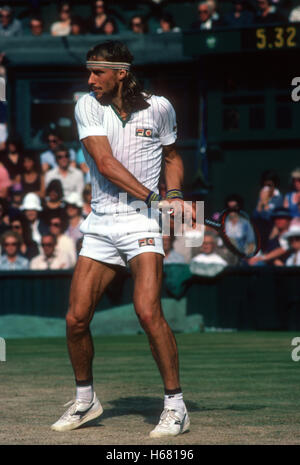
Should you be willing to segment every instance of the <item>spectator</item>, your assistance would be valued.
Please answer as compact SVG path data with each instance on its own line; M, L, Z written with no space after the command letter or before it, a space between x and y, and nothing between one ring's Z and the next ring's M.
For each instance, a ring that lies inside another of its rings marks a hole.
M223 268L227 266L227 262L216 252L217 246L217 238L215 233L210 231L205 232L202 246L198 255L194 256L190 263L190 270L192 273L204 276L214 276L223 270Z
M4 199L1 199L0 197L0 236L9 229L9 219L7 213L7 204Z
M248 262L249 265L273 264L275 265L281 263L276 260L285 261L289 253L289 247L287 239L285 238L285 234L289 229L292 217L290 212L288 209L281 207L282 208L277 208L272 212L271 216L273 223L273 227L268 240L266 247L262 250L263 254L259 254L249 259Z
M84 177L82 172L78 169L71 166L70 161L70 154L68 149L64 146L60 144L55 151L56 161L58 165L57 168L53 168L52 170L46 172L45 177L45 182L46 188L52 180L57 179L61 182L63 188L64 198L68 197L72 193L78 193L79 196L81 196L84 188Z
M7 170L13 185L20 184L21 174L23 170L23 166L22 151L21 143L15 139L9 137L6 142L5 147L5 153L2 161L4 166Z
M77 260L77 255L76 246L73 240L65 234L63 232L63 221L61 217L57 215L58 216L54 216L50 219L49 228L50 233L56 238L56 244L55 251L58 252L58 256L62 252L64 252L68 259L68 268L73 268Z
M233 10L225 15L222 24L231 28L239 28L246 27L254 23L254 14L246 9L246 0L232 0L233 6Z
M24 193L34 192L42 198L43 198L45 193L44 182L44 175L40 175L36 160L33 155L28 154L24 156L23 163L23 172L21 175L21 185Z
M41 167L43 172L45 172L58 166L57 165L54 151L57 147L63 143L62 139L58 132L54 131L49 131L46 135L46 140L48 144L49 149L41 153L40 158ZM70 149L71 162L72 166L75 166L75 161L76 155L74 150Z
M20 236L16 232L12 231L6 231L2 236L1 241L2 249L4 252L4 254L0 256L0 270L12 271L13 270L25 270L29 268L29 262L26 258L21 256L19 252L21 241Z
M9 207L9 216L10 218L14 216L15 215L20 213L20 209L22 202L23 196L23 192L21 184L20 186L14 186L10 189L10 193L9 198L10 198Z
M41 254L31 260L30 269L35 270L46 270L65 269L69 269L68 259L64 252L56 250L56 237L48 233L42 236L41 245L43 250Z
M292 253L286 261L286 266L300 266L300 227L295 225L290 227L289 231L284 235L285 239L287 239Z
M281 23L286 22L286 20L284 16L277 10L277 7L271 4L271 0L257 0L258 13L257 14L255 18L255 23L260 24L264 24Z
M68 2L64 2L59 5L58 10L59 19L58 21L53 23L50 28L51 35L56 36L66 36L70 34L71 32L71 7L69 3Z
M72 238L75 244L82 236L82 234L80 230L80 226L83 221L82 212L83 203L81 195L73 191L65 200L66 204L66 213L68 218L69 224L65 234Z
M116 23L113 18L108 18L108 19L105 23L103 27L103 33L107 35L112 35L118 33L118 29Z
M8 6L3 6L0 10L0 37L14 37L22 35L22 25L20 21L14 17L12 8Z
M91 211L91 204L92 194L91 185L89 182L87 185L86 183L83 193L83 202L82 215L85 219Z
M220 16L218 12L217 0L206 0L206 2L210 7L212 11L212 17L213 21L218 22L220 21Z
M8 190L12 183L7 170L3 164L3 163L0 162L0 199L6 199L8 196Z
M283 197L279 190L279 185L280 183L278 175L273 171L269 170L263 172L261 178L260 187L261 187L257 204L255 211L253 213L253 220L257 227L261 237L262 244L262 248L264 249L270 233L273 226L272 224L271 215L275 208L280 208L283 204Z
M89 19L87 23L87 28L89 33L94 34L103 34L105 33L104 29L106 22L113 20L108 15L106 11L105 1L101 0L96 0L93 4L92 16Z
M42 235L49 230L43 220L39 218L39 215L42 210L41 202L39 197L34 193L27 193L24 198L22 204L20 208L23 211L30 228L31 232L31 236L34 241L38 244L40 244Z
M85 24L82 18L78 16L72 16L71 21L71 35L81 35L85 34L86 31Z
M256 216L259 216L263 218L270 219L271 214L274 209L282 206L283 202L283 197L279 190L280 181L278 175L273 171L268 170L263 172L261 178L261 189L259 194L259 198L256 209Z
M210 30L214 29L219 25L219 21L214 20L213 17L213 9L211 5L206 2L200 2L198 5L198 13L199 19L191 25L191 28L197 30Z
M44 34L44 24L43 19L39 16L34 16L30 19L30 23L29 25L32 37L33 36L40 36Z
M176 26L173 18L171 14L169 13L165 13L160 17L159 24L160 22L160 27L158 28L156 32L158 33L171 32L180 32L181 30L180 28Z
M20 248L19 250L21 255L29 260L38 255L39 254L39 250L38 246L36 242L32 240L30 227L24 216L19 215L12 218L10 224L10 229L15 232L19 234L20 238Z
M137 34L144 34L148 33L148 25L146 20L143 16L137 15L131 18L129 27L131 31Z
M296 168L291 174L292 184L292 191L288 192L284 200L284 207L289 209L290 212L294 218L299 218L300 216L300 168Z
M291 22L293 23L296 22L300 22L300 6L297 6L293 9L292 9L290 13L288 18L290 23Z
M237 213L237 212L233 211L226 217L225 226L226 234L230 240L238 250L244 252L249 249L252 250L255 239L251 225L247 219Z
M164 264L185 263L185 258L180 254L173 249L173 245L175 238L175 237L170 235L167 235L163 236L163 246L165 254L164 260Z
M55 179L49 183L46 190L45 205L43 211L43 217L46 223L48 223L52 217L58 215L61 217L63 217L65 209L65 205L63 201L63 190L62 185L60 181Z

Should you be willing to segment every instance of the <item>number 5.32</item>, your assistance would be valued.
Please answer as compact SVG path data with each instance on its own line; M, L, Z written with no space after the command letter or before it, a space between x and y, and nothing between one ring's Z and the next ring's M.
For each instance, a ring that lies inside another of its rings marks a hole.
M259 49L274 48L272 47L279 48L287 47L290 48L294 47L297 45L295 41L296 33L296 28L292 26L284 28L285 27L274 27L272 30L274 35L272 40L268 41L267 29L263 28L256 29L256 40L257 38L256 47Z

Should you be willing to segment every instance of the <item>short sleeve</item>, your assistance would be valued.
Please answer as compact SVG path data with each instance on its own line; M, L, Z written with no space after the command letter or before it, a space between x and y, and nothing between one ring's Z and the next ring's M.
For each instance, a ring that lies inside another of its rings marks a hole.
M159 100L158 106L160 118L159 137L162 145L171 145L176 141L177 137L177 131L176 114L174 109L171 103L164 97L160 97Z
M75 109L75 118L77 123L77 127L79 135L79 139L81 140L89 136L106 136L107 134L103 126L103 109L101 106L93 96L89 94L86 94L78 100Z

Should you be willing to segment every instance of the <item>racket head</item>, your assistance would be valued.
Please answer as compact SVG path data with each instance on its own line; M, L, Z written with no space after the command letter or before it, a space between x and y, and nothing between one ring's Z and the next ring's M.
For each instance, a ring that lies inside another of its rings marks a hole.
M250 258L254 256L259 252L261 245L260 235L256 226L251 220L248 214L242 210L225 209L220 216L220 227L219 232L225 244L233 253L241 258ZM240 238L233 232L239 228L242 234Z

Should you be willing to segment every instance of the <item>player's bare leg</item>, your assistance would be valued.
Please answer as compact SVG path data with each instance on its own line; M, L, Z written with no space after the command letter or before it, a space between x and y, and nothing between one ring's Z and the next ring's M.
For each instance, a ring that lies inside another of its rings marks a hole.
M75 376L77 389L76 390L76 399L69 408L58 421L50 427L56 431L68 431L79 427L83 424L96 418L103 412L102 407L93 390L92 365L94 353L94 348L89 326L94 314L95 308L98 302L108 285L116 275L117 267L90 259L90 258L79 256L71 284L69 308L66 318L67 326L67 341L69 353Z
M174 336L168 324L165 319L162 311L160 298L162 281L162 266L163 256L156 253L143 253L133 258L130 262L130 266L134 281L134 294L133 299L135 310L140 322L148 337L153 356L157 364L164 382L165 388L172 390L180 386L179 378L178 355L176 341Z
M163 271L163 256L155 253L143 253L135 257L130 261L130 265L134 281L134 296L133 298L135 309L141 325L147 334L153 356L157 364L163 380L165 389L165 395L164 410L161 416L159 424L156 427L150 434L152 437L173 436L180 434L188 429L190 423L183 399L182 393L180 388L178 354L177 346L175 338L167 322L164 317L161 305L161 290Z
M117 270L116 266L105 264L101 262L93 260L87 257L79 256L72 280L70 292L69 309L66 317L67 327L67 341L69 353L76 380L80 382L92 378L92 362L94 354L94 348L89 326L94 314L95 308L105 290L116 274Z

